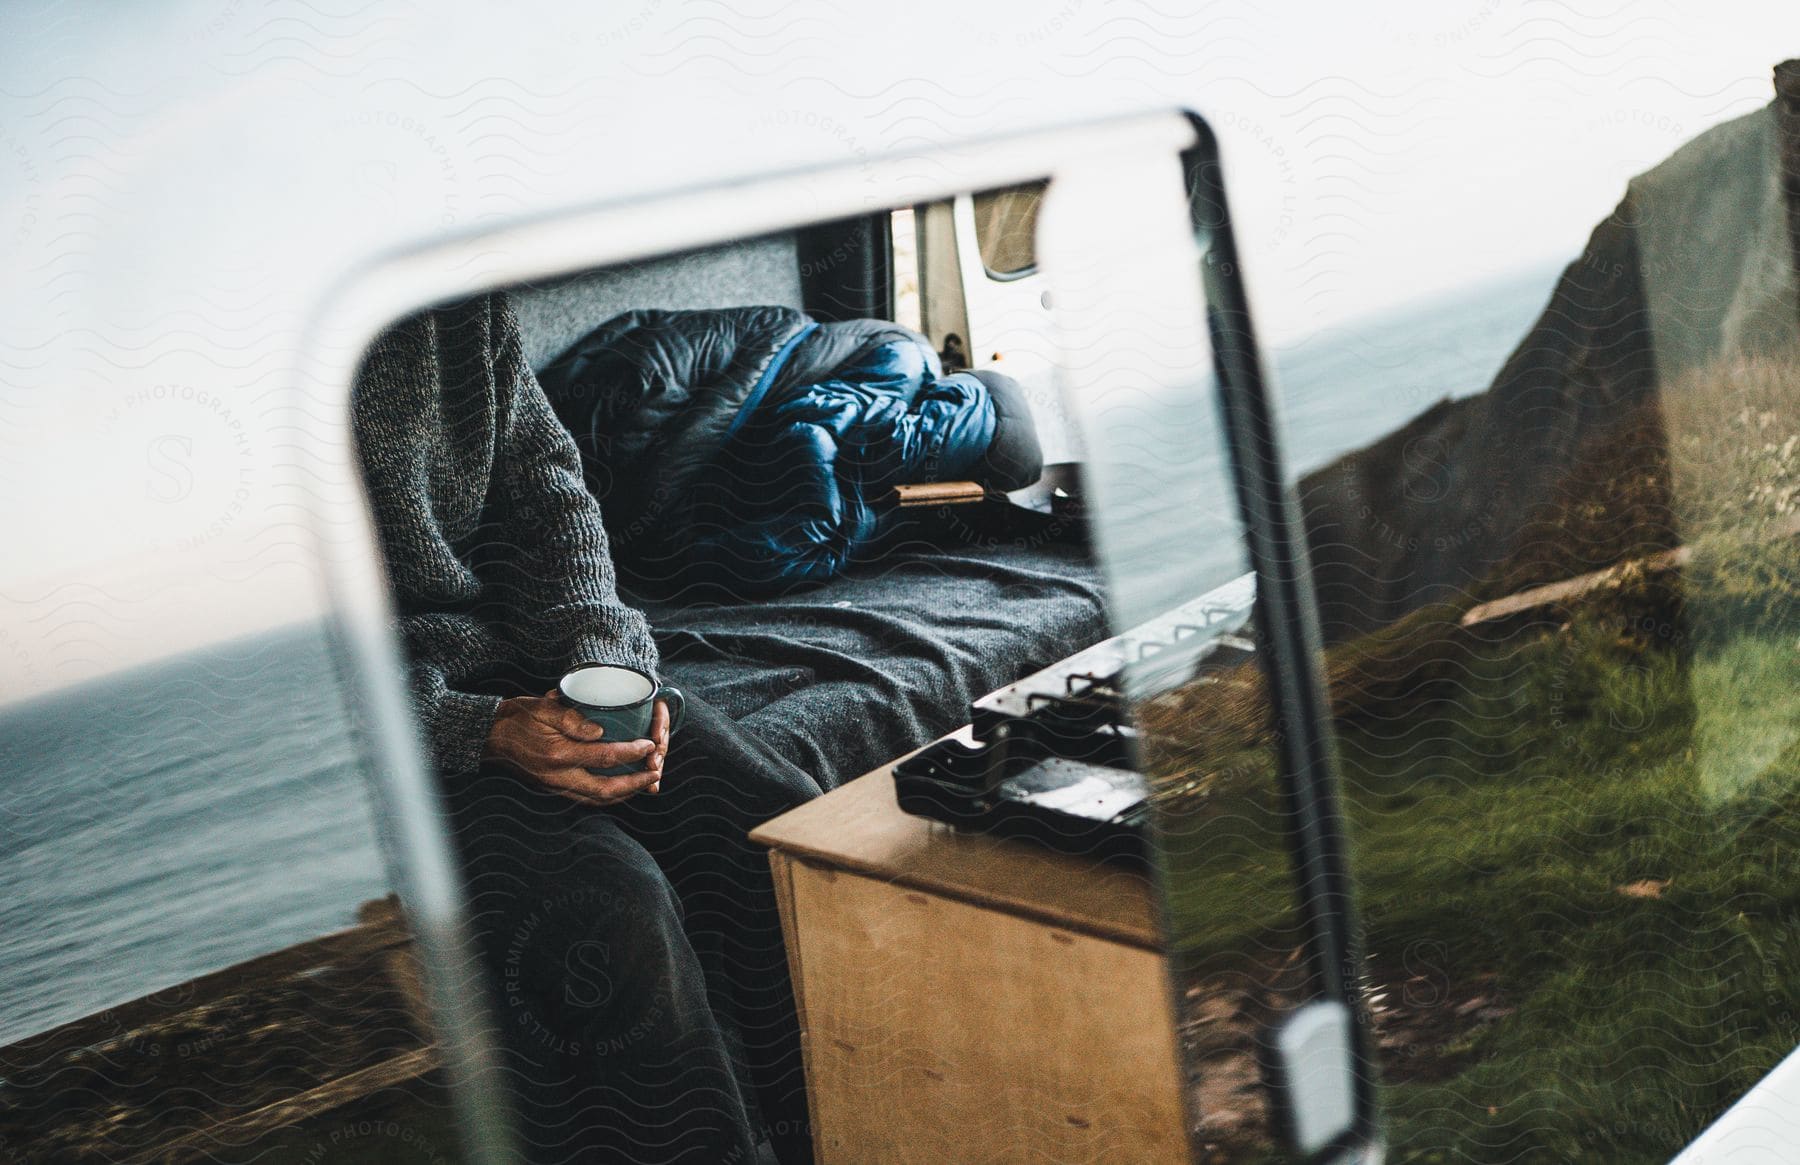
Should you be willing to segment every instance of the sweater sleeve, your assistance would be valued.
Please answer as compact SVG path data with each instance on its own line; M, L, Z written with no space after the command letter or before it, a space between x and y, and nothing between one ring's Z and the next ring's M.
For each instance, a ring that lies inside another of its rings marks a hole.
M479 672L501 656L500 646L471 616L421 609L445 598L443 587L474 580L444 538L433 509L428 484L420 470L444 436L437 404L442 367L438 313L422 313L399 323L377 340L366 357L352 398L354 434L390 587L399 611L395 626L407 658L412 706L431 759L442 775L462 774L477 769L500 702L497 697L456 690L459 678Z
M409 662L409 676L413 708L437 771L447 776L473 772L480 766L488 737L499 711L500 696L458 689L457 676L481 670L506 657L506 646L479 621L459 614L426 612L404 615L397 621Z
M578 661L624 664L655 674L659 657L644 614L624 604L617 595L615 570L598 503L585 485L577 447L554 413L524 356L518 325L503 297L493 297L493 338L498 349L495 380L503 403L496 449L495 496L507 542L505 564L508 600L518 616L512 622L529 641L516 646L535 660L546 674L557 674Z
M498 716L500 696L451 690L442 671L426 662L414 662L411 670L413 705L434 763L440 773L453 775L473 772L480 766L488 737Z

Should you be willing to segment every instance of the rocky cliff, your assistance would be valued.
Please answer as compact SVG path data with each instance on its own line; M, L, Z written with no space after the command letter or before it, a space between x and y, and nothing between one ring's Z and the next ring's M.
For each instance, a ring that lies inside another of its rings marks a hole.
M1794 346L1800 329L1794 277L1797 240L1789 221L1800 222L1800 61L1776 67L1776 100L1769 106L1707 131L1631 183L1620 205L1596 227L1581 255L1564 270L1542 314L1482 394L1436 404L1396 432L1304 478L1300 485L1325 636L1332 642L1385 625L1426 603L1484 590L1504 563L1537 550L1524 542L1553 536L1535 521L1581 471L1581 461L1615 437L1637 439L1662 387L1715 362ZM1559 548L1573 573L1606 565L1611 550L1602 543Z

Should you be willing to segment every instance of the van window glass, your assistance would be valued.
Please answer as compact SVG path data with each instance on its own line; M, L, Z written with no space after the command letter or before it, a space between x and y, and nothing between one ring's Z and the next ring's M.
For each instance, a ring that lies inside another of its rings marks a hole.
M977 238L983 264L990 276L1005 278L1022 275L1035 269L1037 262L1035 246L1037 217L1046 185L1043 181L983 191L973 196Z
M1799 913L1790 866L1800 835L1800 518L1800 350L1789 236L1793 195L1766 109L1707 131L1708 168L1671 163L1640 176L1560 275L1535 321L1507 329L1516 348L1477 394L1444 402L1302 479L1313 543L1366 947L1374 1026L1396 1159L1666 1161L1792 1051L1800 1038ZM1506 313L1507 287L1495 283L1446 313L1394 323L1426 336ZM1385 396L1393 387L1378 371L1366 386L1339 377L1332 391Z

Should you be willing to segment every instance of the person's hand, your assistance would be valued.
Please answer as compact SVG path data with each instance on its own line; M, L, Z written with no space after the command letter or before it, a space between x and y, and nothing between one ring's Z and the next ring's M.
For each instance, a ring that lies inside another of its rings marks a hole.
M558 699L554 689L543 697L517 697L503 700L484 749L485 758L505 763L542 788L582 804L598 807L620 802L642 791L658 792L668 740L668 709L659 700L648 739L616 742L603 740L604 730ZM589 769L642 764L640 770L616 776L597 775Z

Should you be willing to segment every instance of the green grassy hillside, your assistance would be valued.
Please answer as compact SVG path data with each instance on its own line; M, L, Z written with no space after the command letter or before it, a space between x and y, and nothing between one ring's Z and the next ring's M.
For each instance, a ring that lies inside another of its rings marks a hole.
M1800 477L1800 363L1739 362L1673 387L1574 458L1564 479L1533 513L1517 553L1464 595L1334 649L1327 656L1393 1154L1396 1161L1666 1161L1800 1041L1800 602L1800 544L1792 534ZM1143 711L1156 743L1149 758L1165 804L1175 933L1188 981L1187 1045L1198 1067L1202 1131L1221 1160L1252 1159L1267 1140L1247 1061L1253 1027L1296 997L1293 920L1260 678L1249 672L1185 691ZM1459 621L1478 602L1676 547L1688 547L1679 571L1622 569L1610 586L1479 628Z

